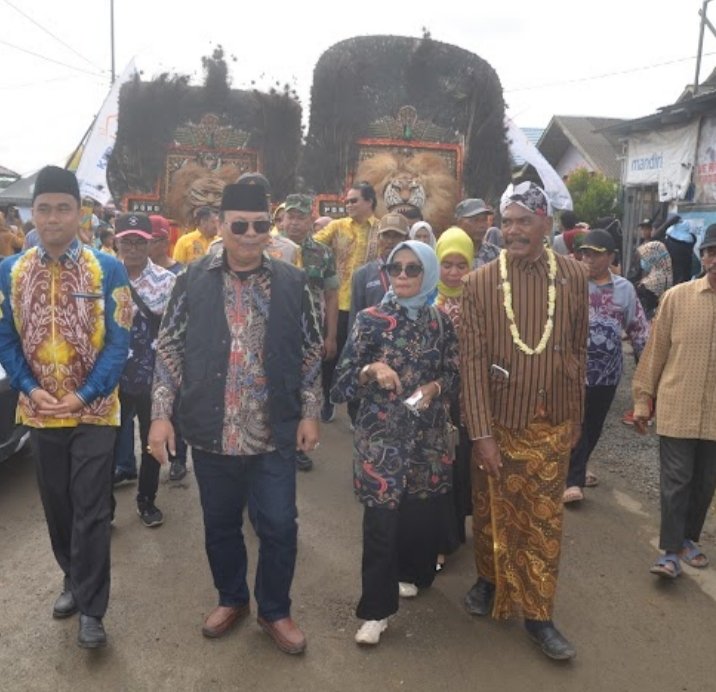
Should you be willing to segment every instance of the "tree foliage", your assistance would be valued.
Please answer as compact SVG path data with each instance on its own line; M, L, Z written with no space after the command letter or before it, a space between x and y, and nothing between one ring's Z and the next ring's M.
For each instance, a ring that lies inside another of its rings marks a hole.
M621 216L618 200L618 182L609 179L601 173L589 171L583 167L568 175L567 186L572 197L575 213L580 221L586 222L594 227L598 219L609 216Z

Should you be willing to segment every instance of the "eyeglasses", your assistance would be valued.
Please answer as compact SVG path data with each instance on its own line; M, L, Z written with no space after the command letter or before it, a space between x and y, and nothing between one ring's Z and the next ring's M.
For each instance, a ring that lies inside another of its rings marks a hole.
M242 220L235 220L230 225L230 229L233 234L238 235L244 235L248 230L249 226L253 226L255 232L259 234L264 234L270 231L272 224L269 220L246 221Z
M408 278L417 278L423 271L423 266L415 263L411 263L404 265L398 262L394 262L386 265L386 270L389 276L394 277L399 277L404 272Z
M144 247L148 245L148 240L141 238L130 239L122 238L117 241L121 247Z
M351 204L357 204L360 200L360 198L356 197L351 197L353 198L348 198L344 201L346 205Z

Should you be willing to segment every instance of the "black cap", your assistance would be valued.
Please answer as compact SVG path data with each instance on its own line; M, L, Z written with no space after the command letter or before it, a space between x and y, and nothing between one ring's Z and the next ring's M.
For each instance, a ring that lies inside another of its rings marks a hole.
M246 172L239 177L236 182L241 184L252 185L258 185L264 188L266 194L270 196L271 194L271 189L269 181L264 175L258 172Z
M716 246L716 224L712 224L706 229L705 233L704 238L700 246L700 250Z
M593 229L588 232L579 246L579 250L590 250L601 253L608 252L615 252L616 246L613 236L608 231L601 229Z
M652 228L653 226L651 219L647 218L644 219L638 223L638 227L647 227Z
M221 204L221 211L234 210L234 211L269 212L269 201L263 185L257 184L235 183L226 185L224 189Z
M32 201L34 202L38 195L46 193L59 193L71 195L80 203L80 195L78 182L74 173L65 169L55 166L49 165L40 170L35 181Z
M115 231L118 237L131 234L135 234L146 239L150 239L152 232L152 225L148 215L141 213L135 213L131 212L118 215L115 221Z

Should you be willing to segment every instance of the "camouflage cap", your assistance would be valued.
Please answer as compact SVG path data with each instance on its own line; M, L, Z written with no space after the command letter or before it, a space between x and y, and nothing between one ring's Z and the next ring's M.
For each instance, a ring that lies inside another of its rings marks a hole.
M304 214L311 214L313 205L313 199L310 195L302 194L289 194L284 203L285 211L295 210Z

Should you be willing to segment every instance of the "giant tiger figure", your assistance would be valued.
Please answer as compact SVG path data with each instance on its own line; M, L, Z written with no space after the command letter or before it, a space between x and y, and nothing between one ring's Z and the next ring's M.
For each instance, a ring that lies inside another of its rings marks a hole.
M375 188L378 199L376 214L379 218L389 211L396 211L400 213L417 209L425 220L429 221L434 228L443 230L451 224L458 195L458 182L450 172L443 158L437 154L422 153L411 156L386 153L376 155L361 162L356 172L355 179L369 182Z
M510 164L504 124L504 100L498 76L487 62L464 49L431 39L394 36L355 37L336 44L322 54L314 70L309 127L301 164L301 176L307 188L338 199L353 182L367 180L373 184L379 197L378 215L388 208L408 204L422 208L423 215L439 232L451 224L454 204L460 196L479 197L496 202L510 179Z

